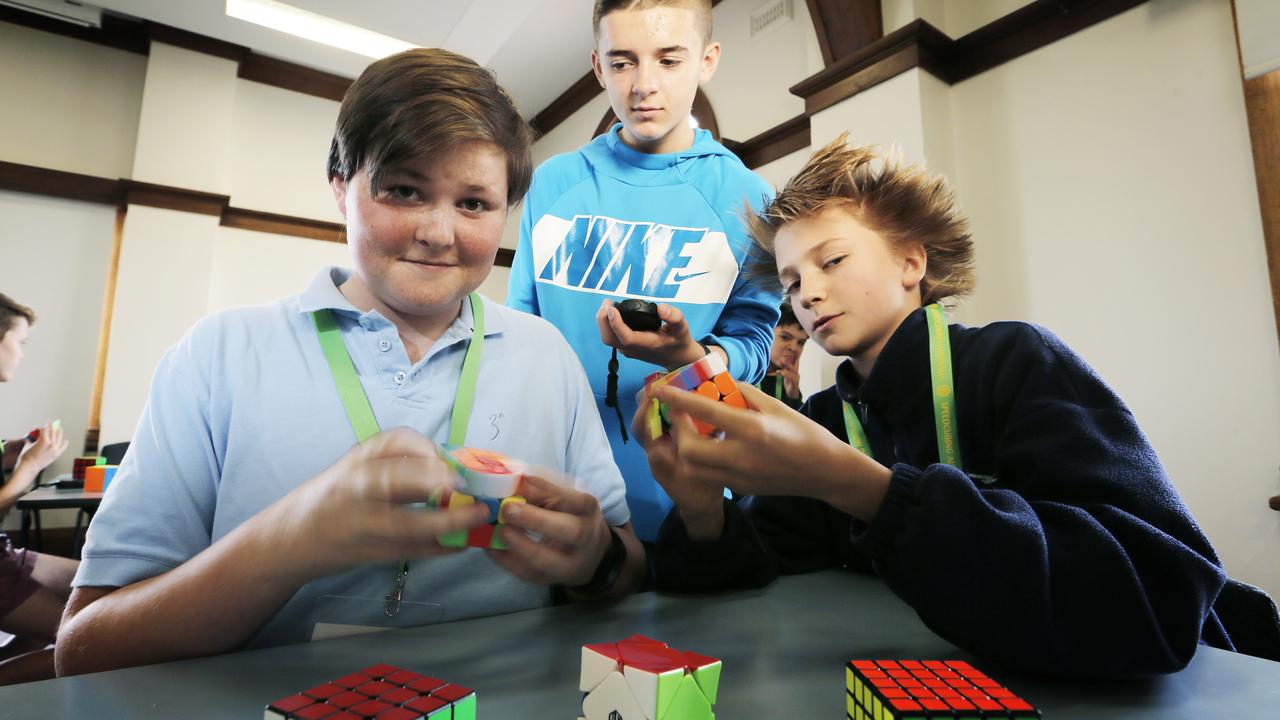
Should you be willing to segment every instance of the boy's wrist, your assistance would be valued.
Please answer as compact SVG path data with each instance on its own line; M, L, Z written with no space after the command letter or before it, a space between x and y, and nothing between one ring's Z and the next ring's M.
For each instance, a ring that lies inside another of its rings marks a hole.
M709 352L703 344L690 338L686 343L668 355L666 366L668 371L677 369L693 363L705 356Z
M686 512L683 508L679 509L681 520L685 527L686 533L691 541L702 543L713 542L720 539L723 534L725 523L724 511L722 502L718 502L712 510L697 512Z

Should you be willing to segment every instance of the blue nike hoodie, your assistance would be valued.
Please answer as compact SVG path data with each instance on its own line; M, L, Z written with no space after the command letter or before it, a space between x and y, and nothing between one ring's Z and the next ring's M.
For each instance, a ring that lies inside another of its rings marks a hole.
M646 154L626 146L619 137L620 124L576 151L551 157L536 170L522 213L519 242L510 276L507 305L541 316L559 328L578 355L588 374L616 461L626 480L628 502L638 536L651 542L672 504L650 473L643 450L634 440L624 445L616 412L604 404L610 348L601 343L595 315L603 299L637 298L671 305L683 312L694 338L725 349L733 377L753 383L765 374L780 297L746 282L740 271L751 244L741 217L747 204L757 210L772 197L772 188L704 130L697 130L691 148L670 154ZM663 368L620 355L618 398L624 422L630 422L644 377Z

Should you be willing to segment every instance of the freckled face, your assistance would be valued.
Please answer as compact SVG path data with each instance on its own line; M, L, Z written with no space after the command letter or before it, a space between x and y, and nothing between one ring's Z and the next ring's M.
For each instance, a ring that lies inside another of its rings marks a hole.
M334 179L331 184L340 209L346 220L348 241L358 277L375 297L404 317L424 319L456 315L461 299L480 285L492 267L506 221L507 175L506 156L496 144L483 141L470 141L442 155L419 158L384 170L381 189L372 193L368 169L362 169L348 181Z

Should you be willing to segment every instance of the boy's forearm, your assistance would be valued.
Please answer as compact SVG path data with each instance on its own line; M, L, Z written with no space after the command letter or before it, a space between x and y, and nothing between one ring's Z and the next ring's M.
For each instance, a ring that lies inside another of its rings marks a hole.
M101 592L91 588L77 588L68 605L56 649L58 675L72 675L215 654L233 650L244 644L308 578L296 575L280 551L280 545L265 528L265 523L250 521L185 563L164 574L121 588L93 600Z
M20 464L6 480L5 484L0 489L0 513L6 512L11 509L22 496L26 494L28 488L33 484L34 478L29 469Z

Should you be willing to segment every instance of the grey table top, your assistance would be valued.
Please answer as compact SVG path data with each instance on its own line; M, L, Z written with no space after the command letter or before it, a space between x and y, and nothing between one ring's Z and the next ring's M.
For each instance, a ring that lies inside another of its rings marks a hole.
M75 507L96 507L102 502L103 492L87 492L82 489L59 489L52 487L42 487L34 490L20 498L15 505L19 510L36 510Z
M1046 718L1161 718L1274 717L1280 705L1280 664L1202 646L1188 668L1176 674L1143 681L1093 683L1044 679L997 669L959 651L924 627L914 612L875 578L834 571L782 579L762 591L709 596L681 597L644 593L604 607L562 606L495 617L296 645L0 688L0 718L257 718L268 702L377 663L387 663L471 687L478 692L480 717L488 720L515 718L573 720L581 710L577 682L581 644L614 641L640 632L676 647L718 657L724 662L716 715L727 720L772 717L837 720L844 717L844 663L851 658L965 658L1040 708Z

